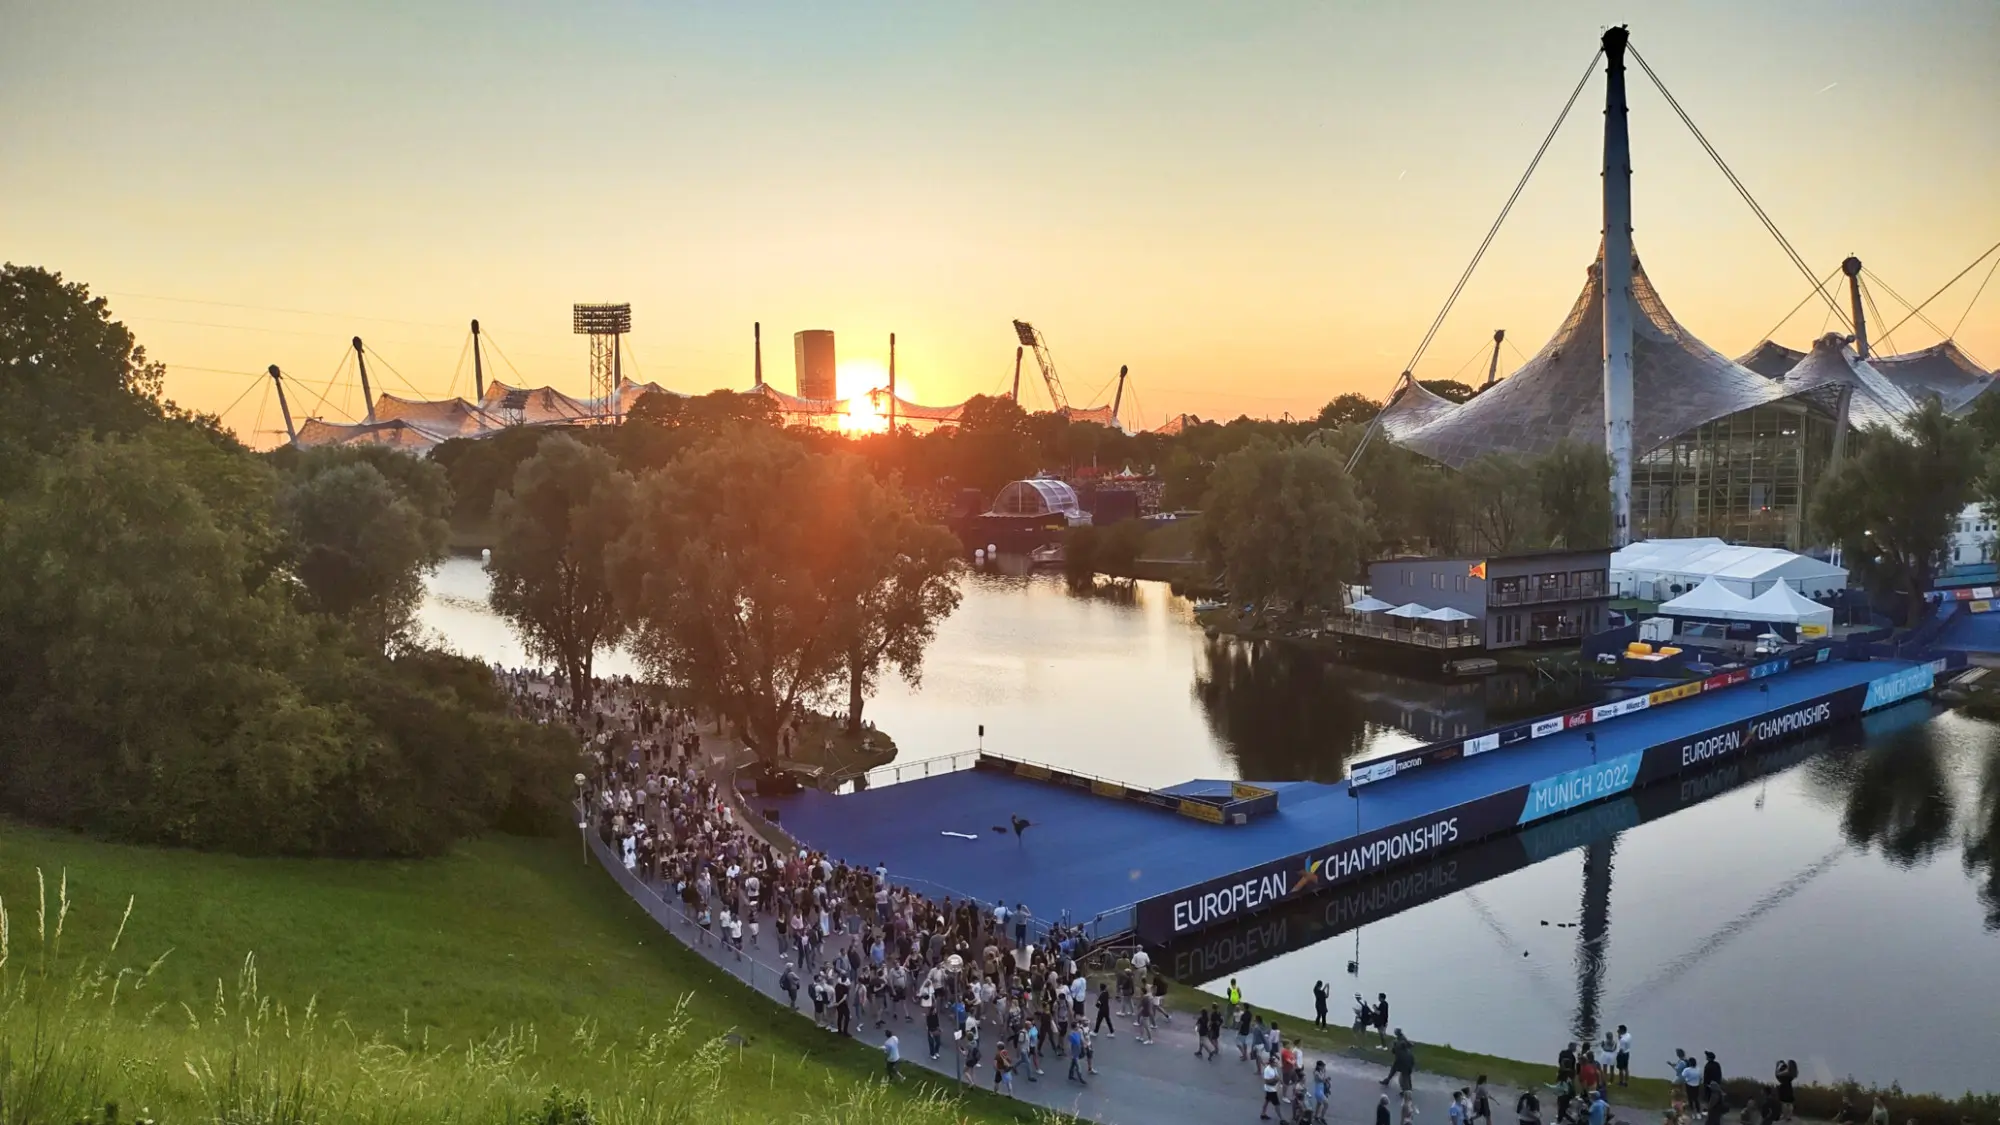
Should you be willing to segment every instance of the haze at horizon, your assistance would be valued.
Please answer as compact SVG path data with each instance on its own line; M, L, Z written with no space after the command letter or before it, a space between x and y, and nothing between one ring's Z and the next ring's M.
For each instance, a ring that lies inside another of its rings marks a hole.
M690 392L750 384L750 322L764 323L766 377L790 388L792 331L834 328L843 359L881 360L894 330L905 397L938 403L1006 389L1018 316L1044 329L1074 400L1092 402L1125 363L1146 425L1173 415L1308 415L1342 391L1384 394L1586 65L1605 22L1628 22L1643 53L1818 274L1852 251L1905 297L1919 301L1994 241L2000 9L1989 4L1684 6L1545 4L1493 13L1471 4L1377 7L952 5L649 10L629 5L311 9L220 3L190 7L0 2L0 143L13 172L0 188L0 258L44 265L91 284L169 368L168 394L195 409L222 410L269 364L322 386L357 332L391 363L377 390L469 394L464 324L476 315L516 366L490 375L583 391L584 345L567 331L572 301L631 301L636 376ZM1808 287L1635 67L1631 81L1636 243L1649 273L1680 321L1726 354L1747 352ZM1417 374L1476 379L1494 327L1508 329L1503 374L1556 329L1597 243L1602 79L1594 79ZM1956 336L1987 367L2000 361L2000 292L1989 286ZM1984 267L1926 310L1948 330L1966 310ZM1796 348L1829 328L1825 306L1808 306L1777 334ZM225 421L249 432L265 397L253 388ZM1913 321L1880 349L1923 347L1938 335ZM1878 289L1889 322L1903 310Z

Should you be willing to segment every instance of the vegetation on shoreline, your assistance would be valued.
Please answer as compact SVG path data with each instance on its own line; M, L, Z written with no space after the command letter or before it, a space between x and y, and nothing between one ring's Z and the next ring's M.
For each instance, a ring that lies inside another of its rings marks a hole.
M0 1122L76 1122L114 1101L123 1120L265 1122L546 1122L550 1106L588 1105L590 1122L909 1122L925 1125L1043 1120L1024 1106L921 1076L893 1088L882 1085L880 1050L829 1035L749 990L666 935L600 871L582 871L573 841L483 837L434 860L375 862L249 858L122 846L0 821L0 899L9 920L0 968Z

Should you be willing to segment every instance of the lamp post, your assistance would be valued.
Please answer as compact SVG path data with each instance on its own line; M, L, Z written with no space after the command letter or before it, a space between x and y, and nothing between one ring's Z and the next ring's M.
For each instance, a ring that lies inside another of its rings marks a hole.
M581 771L574 775L577 799L579 838L582 852L582 861L587 867L589 862L589 853L587 836L588 824L588 810L585 794L586 777Z

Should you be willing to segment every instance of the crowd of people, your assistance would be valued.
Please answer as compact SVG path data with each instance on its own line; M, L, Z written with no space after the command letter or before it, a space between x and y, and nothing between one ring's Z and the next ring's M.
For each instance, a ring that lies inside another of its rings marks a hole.
M887 1075L900 1078L904 1030L923 1024L925 1051L934 1062L950 1052L963 1079L1013 1094L1017 1082L1041 1083L1058 1066L1065 1082L1087 1086L1097 1073L1097 1043L1124 1030L1141 1046L1151 1046L1168 1013L1169 983L1140 948L1105 955L1094 991L1084 963L1093 952L1079 927L1039 924L1028 906L928 896L894 882L885 866L863 867L760 833L740 820L731 794L705 769L696 715L661 702L627 678L602 681L586 714L572 714L561 678L535 672L495 670L520 715L573 728L581 743L578 795L598 837L633 875L686 913L697 945L715 947L717 956L777 960L787 1001L832 1033L850 1037L865 1025L881 1036ZM1324 1059L1308 1065L1302 1043L1248 1003L1232 978L1224 1001L1192 1011L1196 1058L1214 1063L1230 1035L1261 1099L1260 1117L1301 1124L1327 1121L1334 1082ZM1611 1093L1631 1080L1632 1036L1623 1025L1592 1043L1571 1042L1558 1054L1550 1125L1612 1125ZM1375 1108L1375 1125L1414 1125L1414 1046L1399 1027L1391 1030L1387 995L1371 1003L1356 993L1352 1028L1373 1033L1392 1061L1380 1084L1401 1092L1399 1112L1386 1091ZM1731 1102L1713 1051L1698 1061L1683 1049L1671 1063L1678 1096L1663 1125L1722 1125ZM1784 1059L1741 1120L1769 1125L1793 1119L1798 1065ZM1445 1125L1495 1125L1491 1095L1484 1077L1452 1092ZM1516 1125L1544 1125L1541 1093L1531 1087L1515 1098ZM1844 1110L1840 1125L1891 1125L1879 1099L1870 1114ZM1326 1029L1330 989L1322 980L1313 986L1314 1027Z

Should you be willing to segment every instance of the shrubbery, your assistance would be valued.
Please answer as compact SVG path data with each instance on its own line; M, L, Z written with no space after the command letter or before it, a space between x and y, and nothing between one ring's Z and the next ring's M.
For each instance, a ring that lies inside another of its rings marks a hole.
M123 839L263 854L427 855L489 825L551 825L574 749L557 734L511 718L484 665L424 649L406 636L421 573L441 551L448 494L441 471L386 450L326 450L286 459L286 472L240 446L211 419L189 417L158 398L157 368L84 289L42 271L7 266L0 280L0 449L9 465L0 479L0 812Z

